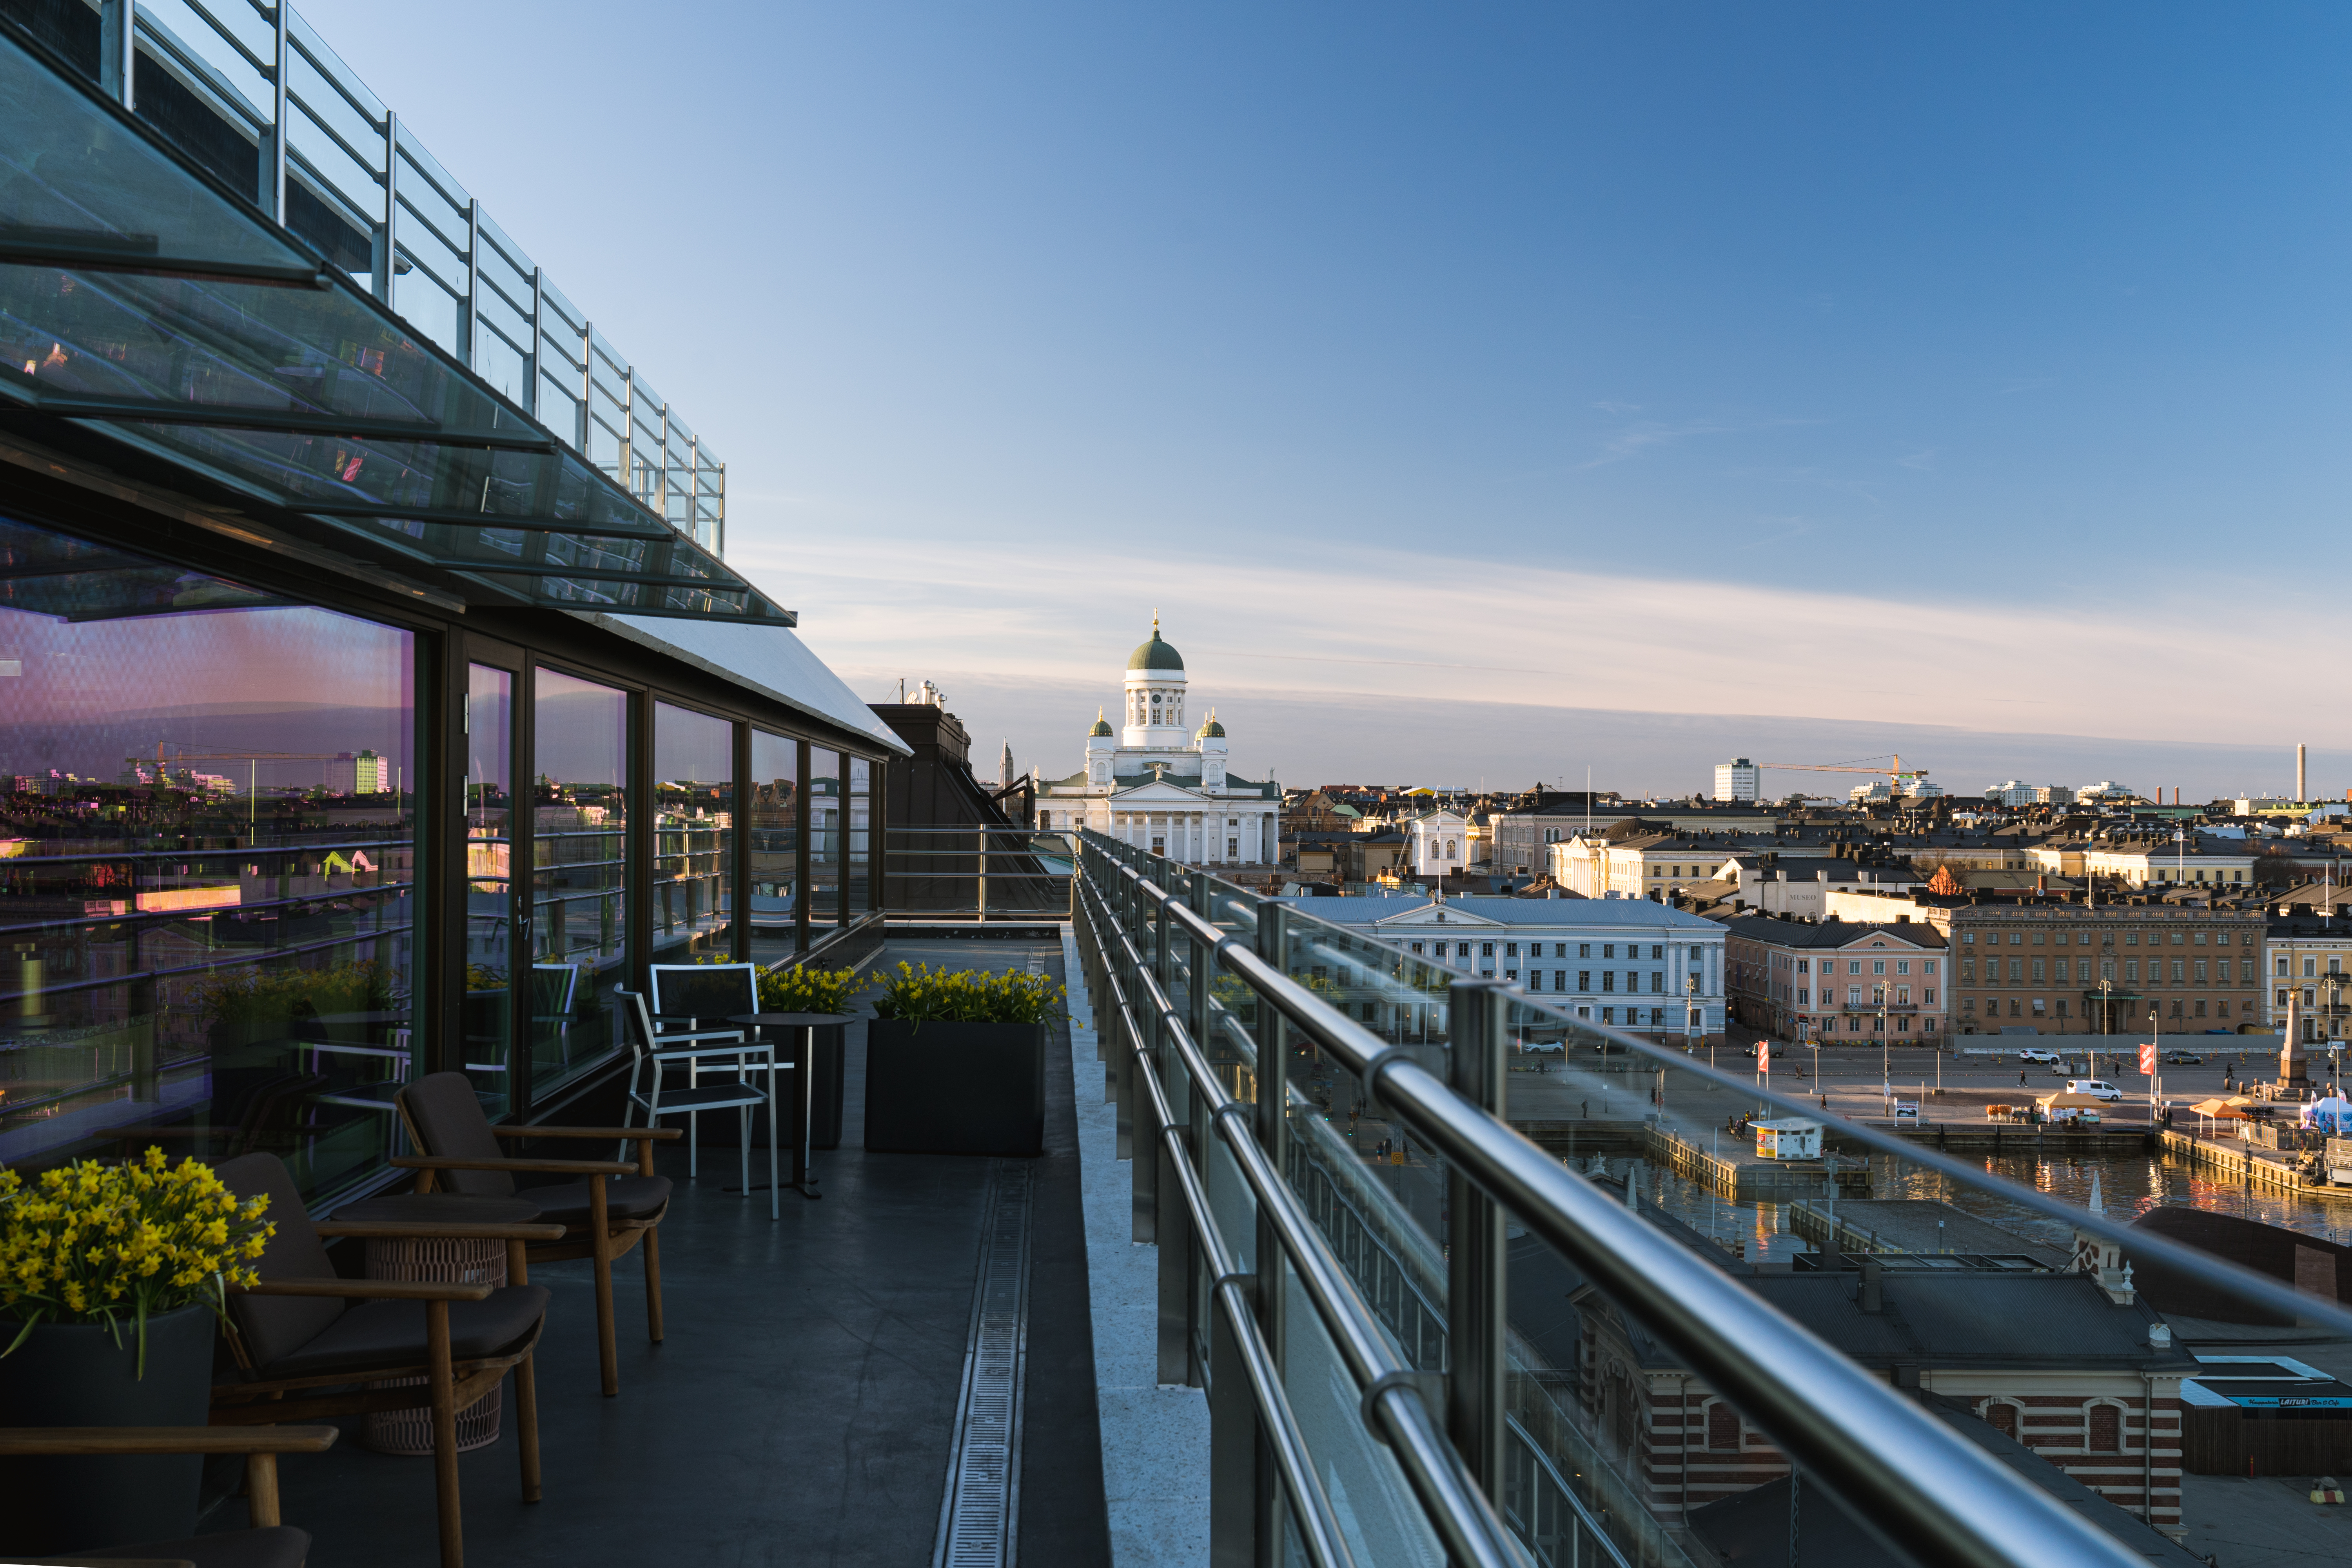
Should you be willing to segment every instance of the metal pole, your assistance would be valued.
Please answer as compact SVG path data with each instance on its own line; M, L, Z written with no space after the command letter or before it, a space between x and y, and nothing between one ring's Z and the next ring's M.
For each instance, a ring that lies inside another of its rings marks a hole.
M544 269L534 265L531 276L530 343L528 370L522 402L524 409L534 417L540 417L540 381L543 362L544 340Z
M1256 1058L1253 1130L1271 1168L1286 1177L1289 1176L1289 1134L1286 1118L1287 1047L1284 1016L1265 997L1255 996ZM1285 1320L1288 1269L1278 1224L1265 1206L1255 1205L1255 1230L1253 1258L1255 1274L1255 1304L1260 1327L1277 1370L1282 1366L1286 1349ZM1283 970L1289 908L1270 898L1256 899L1255 952L1263 961ZM1280 1490L1261 1486L1257 1534L1258 1562L1269 1564L1282 1561L1284 1498Z
M397 158L397 113L387 108L384 121L383 205L382 213L380 244L372 268L371 290L377 299L389 306L393 301L393 282L396 268Z
M1191 1328L1192 1244L1173 1168L1173 1139L1155 1137L1150 1156L1139 1147L1133 1165L1139 1184L1149 1176L1148 1193L1154 1211L1149 1217L1142 1212L1148 1190L1139 1185L1137 1195L1138 1221L1150 1220L1158 1248L1157 1379L1162 1384L1199 1384L1201 1370L1193 1364ZM1190 1072L1177 1073L1181 1065L1168 1037L1168 1021L1153 1007L1150 1028L1150 1054L1158 1079L1171 1098L1171 1111L1190 1142L1198 1090ZM1163 996L1172 990L1175 965L1167 897L1154 900L1152 969ZM1170 892L1171 863L1159 856L1151 868L1154 884L1163 896ZM1187 1155L1197 1170L1199 1150L1188 1147Z
M987 917L987 881L988 830L983 826L977 830L978 868L977 883L977 919L982 924Z
M1506 1232L1503 1208L1449 1161L1446 1176L1450 1221L1448 1251L1447 1433L1468 1470L1498 1510L1503 1505L1506 1479ZM1499 1118L1505 1114L1507 991L1496 982L1455 981L1449 987L1449 1013L1455 1035L1449 1055L1450 1087L1465 1099Z
M101 89L128 110L135 109L135 0L103 0L100 12L100 67Z
M481 298L480 279L480 205L478 199L469 198L467 205L467 279L461 356L467 370L478 370L478 341Z
M290 6L288 0L278 0L273 10L273 53L271 75L272 121L264 147L265 164L262 170L263 205L268 216L282 226L286 220L286 189L288 161L288 133ZM126 12L135 0L123 0Z

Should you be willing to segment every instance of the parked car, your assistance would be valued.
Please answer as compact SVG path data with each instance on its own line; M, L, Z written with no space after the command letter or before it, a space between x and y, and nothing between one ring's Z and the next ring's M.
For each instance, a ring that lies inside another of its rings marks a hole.
M2082 1094L2104 1100L2121 1100L2122 1093L2116 1086L2105 1080L2091 1079L2068 1079L2065 1092L2072 1094Z
M2166 1053L2162 1059L2165 1063L2172 1065L2202 1065L2206 1059L2201 1054L2185 1050L2174 1050Z
M1769 1045L1769 1057L1779 1058L1787 1054L1785 1046L1776 1043ZM1759 1050L1764 1048L1764 1042L1759 1042L1757 1046L1743 1048L1741 1055L1754 1058Z
M2053 1052L2035 1047L2027 1047L2018 1051L2018 1058L2021 1062L2042 1064L2055 1064L2060 1059Z

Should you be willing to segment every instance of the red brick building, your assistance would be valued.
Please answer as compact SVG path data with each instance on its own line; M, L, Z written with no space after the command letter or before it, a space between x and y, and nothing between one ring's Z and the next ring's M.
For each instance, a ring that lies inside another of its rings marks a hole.
M2098 1494L2177 1538L2180 1529L2181 1381L2198 1363L2171 1342L2168 1326L2134 1290L2110 1247L2093 1247L2080 1259L2087 1272L2043 1273L1906 1268L1904 1255L1844 1259L1845 1268L1799 1271L1720 1260L1774 1306L1894 1384L1957 1400ZM1787 1476L1788 1463L1770 1437L1589 1286L1570 1297L1580 1315L1577 1393L1598 1443L1662 1523L1678 1526L1693 1510Z

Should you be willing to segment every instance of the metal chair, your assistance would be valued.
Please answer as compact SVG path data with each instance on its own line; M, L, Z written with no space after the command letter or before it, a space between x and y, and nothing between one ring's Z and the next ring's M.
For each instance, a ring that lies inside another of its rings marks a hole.
M666 1046L701 1040L751 1040L756 1032L728 1021L734 1016L757 1011L757 964L650 964L650 1012L657 1038ZM689 1177L698 1173L698 1118L688 1120ZM688 1087L697 1086L702 1067L699 1061L688 1062Z
M763 1103L768 1107L771 1219L781 1217L778 1163L780 1133L775 1074L793 1068L777 1063L774 1047L752 1038L754 1032L740 1025L722 1031L687 1027L671 1034L657 1034L655 1016L643 994L617 988L614 994L633 1023L632 1046L635 1055L625 1125L634 1125L634 1116L642 1109L651 1127L663 1116L730 1108L738 1109L741 1191L747 1198L753 1189L751 1181L751 1109ZM699 1085L698 1073L711 1064L720 1072L734 1068L733 1080L709 1086ZM684 1088L667 1088L667 1077L676 1067L684 1067L689 1080ZM768 1076L764 1088L754 1081L761 1071Z

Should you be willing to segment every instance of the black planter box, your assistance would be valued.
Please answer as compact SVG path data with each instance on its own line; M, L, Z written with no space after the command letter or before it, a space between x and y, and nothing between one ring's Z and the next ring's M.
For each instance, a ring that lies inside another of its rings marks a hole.
M918 1024L877 1018L868 1024L864 1145L868 1151L1034 1157L1043 1153L1045 1025L931 1022Z

